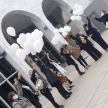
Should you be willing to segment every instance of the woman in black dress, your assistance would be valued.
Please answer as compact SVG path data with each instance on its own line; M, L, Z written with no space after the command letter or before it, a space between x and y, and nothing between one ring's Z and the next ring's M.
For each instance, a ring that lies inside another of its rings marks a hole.
M79 45L82 51L83 50L84 50L96 61L100 58L101 58L102 55L93 45L87 38L87 36L81 35L78 34L80 33L76 33L75 37L76 37L77 42Z
M49 57L49 53L45 53L47 52L45 51L44 50L45 58L46 63L45 63L47 67L49 67L54 70L54 71L59 72L65 76L68 81L70 85L72 84L72 81L71 81L59 70L52 64L54 62L55 63L57 62L53 60ZM69 87L71 88L75 85L72 86Z
M55 101L50 91L46 82L44 81L43 80L44 86L44 87L41 91L40 89L41 94L45 96L54 106L56 108L63 108L65 106L61 105L58 105ZM36 85L36 81L37 81L39 77L36 75L35 63L33 63L33 70L30 70L29 72L30 78L34 85Z
M61 56L65 57L66 59L67 64L70 65L74 65L80 76L81 75L85 74L85 72L81 72L78 66L75 62L70 56L70 55L66 50L65 52L65 47L61 47L60 50L61 50L60 53L61 51Z
M84 14L84 17L86 17L88 21L88 24L84 23L83 26L85 30L86 34L99 44L104 50L108 51L108 45L103 39L100 34L97 30L98 29L96 29L92 27L90 19L86 16Z

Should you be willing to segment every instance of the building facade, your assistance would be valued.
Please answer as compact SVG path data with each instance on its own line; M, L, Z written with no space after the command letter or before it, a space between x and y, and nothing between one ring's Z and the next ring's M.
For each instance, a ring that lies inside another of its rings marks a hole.
M65 25L68 25L72 27L72 33L75 34L75 33L80 31L84 32L83 25L82 27L83 22L86 22L85 18L81 21L76 21L68 23L72 14L73 7L76 2L84 6L85 12L84 14L88 15L91 19L93 23L94 28L95 26L101 33L105 28L105 27L102 23L101 26L103 27L99 28L99 23L95 22L92 18L92 14L94 14L100 17L100 14L99 16L101 10L108 10L108 4L107 0L1 0L0 3L1 4L0 11L0 22L1 26L0 31L0 48L1 50L5 50L5 53L4 58L0 59L0 108L11 108L7 98L7 95L9 91L15 91L15 89L13 85L13 80L16 76L17 78L17 74L19 71L21 72L24 79L25 79L25 83L31 87L31 88L35 89L35 87L31 82L28 75L28 71L31 70L31 65L34 60L34 56L31 55L27 56L25 62L21 62L15 55L12 51L10 47L12 43L15 43L18 35L23 32L24 33L31 32L35 29L37 28L43 32L44 34L44 44L45 42L44 50L45 50L50 53L52 59L57 60L55 61L61 62L60 58L59 49L61 43L60 43L56 45L55 46L51 44L51 40L54 35L53 31L56 27L57 28L61 27ZM17 34L16 38L13 38L9 36L6 32L6 28L10 26L13 26L15 29ZM37 57L38 58L44 63L44 55L45 54L41 53L35 56ZM43 74L42 75L38 67L36 65L37 73L41 77L45 78ZM74 41L73 40L73 45L75 45Z

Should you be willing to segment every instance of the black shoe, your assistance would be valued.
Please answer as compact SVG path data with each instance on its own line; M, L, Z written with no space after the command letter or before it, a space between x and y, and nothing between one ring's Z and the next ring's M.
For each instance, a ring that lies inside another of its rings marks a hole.
M67 99L71 96L69 94L64 97L66 99Z
M49 88L50 91L53 91L51 90L53 89Z
M73 88L68 88L68 91L71 91L72 89Z
M73 82L70 82L68 81L71 86Z
M72 88L75 86L73 85L71 86L69 87Z
M72 95L72 92L69 92L68 95Z
M64 106L65 105L60 105L60 107L58 108L63 108Z
M85 74L85 72L80 72L79 75L81 75Z

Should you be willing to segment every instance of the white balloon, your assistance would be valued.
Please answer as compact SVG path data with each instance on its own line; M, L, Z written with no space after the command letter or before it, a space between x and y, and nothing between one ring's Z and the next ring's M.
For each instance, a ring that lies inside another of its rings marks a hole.
M40 39L42 39L43 35L43 32L41 31L40 30L37 34L37 38Z
M61 32L64 32L64 28L60 28L59 31L59 32L63 33Z
M68 33L67 32L63 32L62 34L64 37L68 35Z
M54 32L54 34L58 35L59 34L59 30L57 29L55 29Z
M24 42L24 48L27 49L25 48L30 48L30 45L32 45L28 42Z
M13 52L17 53L15 52L19 49L19 45L15 43L11 45L11 49L13 50Z
M59 35L56 36L57 41L61 42L62 39L64 39L63 36Z
M33 44L33 46L36 52L39 52L37 53L41 52L42 49L44 44L42 41L38 40L36 40Z
M40 31L37 29L34 30L35 34L36 33Z
M32 37L34 41L37 40L37 33L36 32L32 32L31 34L31 38Z
M31 53L32 55L36 55L36 51L32 50Z
M32 36L28 38L27 41L28 42L33 43L34 42L34 38Z
M81 16L77 16L76 19L78 21L82 20L82 17Z
M30 50L30 52L36 52L34 48L33 47L33 43L28 42L24 42L24 47L25 49L29 48Z
M24 33L21 33L19 36L19 38L22 42L26 42L27 41L27 37L26 36Z
M26 33L26 37L28 38L32 35L30 33Z
M23 45L25 43L23 42L18 38L17 37L17 42L19 45Z
M73 15L72 17L71 15L71 19L73 22L76 18L77 17Z
M26 57L26 54L24 50L22 49L18 49L16 52L16 56L20 59L18 60L24 61Z
M57 43L58 45L58 41L56 40L58 40L56 36L55 35L52 39L52 44L56 45Z
M83 15L84 11L85 10L81 9L77 11L78 15Z
M31 52L29 48L28 48L24 49L24 50L26 54L27 55L31 53L29 52Z
M78 11L76 10L74 10L73 13L73 15L78 15Z
M83 6L81 5L80 4L77 8L77 10L82 9L83 9Z
M74 6L74 7L76 10L79 5L77 2Z
M42 39L39 40L44 43L43 37Z
M14 28L12 27L8 27L7 29L7 33L11 36L16 36L16 32Z
M65 26L64 29L66 32L70 32L71 31L71 27L69 26Z

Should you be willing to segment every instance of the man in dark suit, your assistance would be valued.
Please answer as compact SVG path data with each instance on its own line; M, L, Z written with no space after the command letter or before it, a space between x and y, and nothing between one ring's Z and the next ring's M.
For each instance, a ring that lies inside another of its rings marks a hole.
M103 9L100 14L101 14L101 18L96 18L94 14L93 17L93 18L98 21L101 22L103 22L106 26L106 22L108 22L108 15Z

